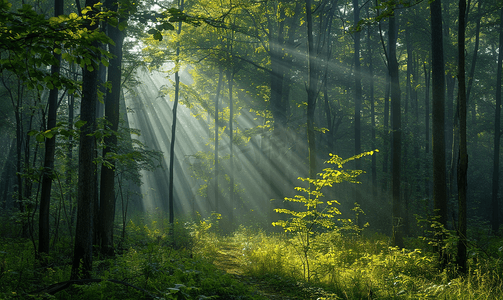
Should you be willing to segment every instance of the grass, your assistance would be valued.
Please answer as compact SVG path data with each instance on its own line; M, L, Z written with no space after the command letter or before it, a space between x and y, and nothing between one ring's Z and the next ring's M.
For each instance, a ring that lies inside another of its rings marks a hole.
M483 255L477 254L476 248L472 247L472 257L468 260L469 272L465 275L458 274L454 262L450 263L443 271L439 271L437 256L425 250L415 249L411 250L394 248L388 245L388 237L378 235L372 236L344 234L336 230L320 234L313 240L310 255L312 274L308 281L304 276L303 263L294 236L285 234L274 234L241 228L231 236L221 237L209 232L201 241L198 248L200 253L213 253L211 249L234 249L232 255L227 257L233 260L233 270L237 264L244 275L263 279L283 290L287 289L297 291L299 299L493 299L503 299L503 248ZM420 244L416 239L410 243ZM423 242L423 246L427 249L427 244ZM218 254L213 257L218 261Z
M69 240L63 239L58 242L47 259L49 265L41 266L34 258L32 242L28 240L3 238L0 244L0 299L153 299L280 299L503 299L503 247L501 239L489 238L475 242L484 245L482 249L472 245L470 249L469 272L465 275L457 274L454 262L449 264L443 271L439 271L436 256L429 251L427 244L417 239L410 240L411 250L390 247L386 236L374 234L354 234L333 230L314 236L309 250L310 274L306 279L303 257L294 235L279 233L268 233L261 230L241 227L231 235L219 235L216 224L218 219L176 223L173 237L168 236L167 223L162 217L135 218L127 224L127 238L121 242L122 250L113 258L94 257L93 279L104 279L98 282L72 286L53 295L30 293L58 282L69 280L72 254Z
M210 260L201 255L194 255L192 251L192 238L189 230L183 229L179 223L175 230L175 243L168 237L166 227L157 221L146 221L136 220L128 223L128 237L123 243L123 250L113 258L105 258L95 257L93 263L93 279L104 279L100 282L72 286L53 295L33 292L56 283L66 281L70 278L71 264L71 250L64 252L55 250L53 255L47 258L48 266L39 266L33 255L32 241L20 239L4 239L0 245L0 299L153 299L264 299L268 299L216 267ZM62 243L60 249L68 249L68 244Z

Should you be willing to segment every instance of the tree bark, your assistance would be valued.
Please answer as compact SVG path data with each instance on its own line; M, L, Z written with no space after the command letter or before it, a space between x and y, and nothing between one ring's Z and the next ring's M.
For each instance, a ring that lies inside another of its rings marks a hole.
M179 99L179 83L180 81L178 67L179 62L180 46L179 42L177 42L176 47L175 62L177 70L175 73L175 96L172 112L173 113L171 141L170 142L170 154L169 177L169 194L168 198L169 212L169 218L170 230L172 234L174 223L174 168L175 146L175 140L177 120L177 110ZM179 9L183 11L184 0L179 0L178 5ZM179 22L177 30L177 35L181 34L182 22Z
M221 87L223 79L223 72L221 68L219 71L219 76L215 100L215 145L214 169L214 184L215 210L218 214L219 210L219 185L218 181L219 175L219 148L218 150L219 144L219 122L218 124L219 118L219 100Z
M90 54L95 56L92 63L92 71L88 70L88 66L83 67L83 75L81 107L80 120L86 122L80 129L79 158L79 168L77 202L78 208L76 226L76 234L73 260L71 274L71 279L83 279L91 277L92 265L93 220L93 201L95 194L96 184L95 177L96 167L94 163L96 142L94 136L89 136L94 132L96 125L96 106L98 99L97 93L98 71L98 65L93 61L99 61L99 57L94 53ZM94 0L86 0L86 6L92 6L98 2ZM87 25L88 30L96 30L98 25ZM98 42L92 42L92 46L98 47Z
M459 0L458 39L458 86L459 108L459 158L457 174L458 196L458 207L459 211L458 222L458 233L459 237L458 244L457 262L461 272L466 274L467 244L467 197L466 193L467 187L467 173L468 165L467 142L466 130L467 106L465 79L465 22L466 0Z
M354 97L355 106L354 113L354 129L355 147L354 154L357 155L361 153L361 117L362 95L361 75L360 58L360 31L356 30L354 33L354 82L355 86ZM357 27L360 17L359 19L360 10L358 0L353 0L353 10L354 24L355 28ZM361 169L361 160L355 160L355 166L356 170Z
M103 255L113 255L113 229L115 214L115 171L116 165L114 159L107 159L107 154L117 152L117 139L119 120L121 85L122 48L124 37L123 33L116 27L108 25L108 35L114 41L115 45L109 44L109 51L115 56L109 60L108 75L108 80L111 85L111 89L107 91L105 99L105 118L108 123L107 125L112 134L104 138L104 142L103 157L109 165L102 165L101 172L100 194L99 225L98 229L100 241L100 250ZM104 3L111 11L118 11L118 5L110 0ZM120 18L119 22L124 21L124 18Z
M230 115L229 120L229 129L230 151L230 163L229 178L230 182L229 191L229 207L230 211L229 214L230 228L232 228L234 221L235 198L234 189L234 150L233 146L234 132L234 121L233 114L234 116L233 101L233 95L232 97L233 89L233 78L234 72L232 62L232 43L229 47L229 59L230 65L227 71L228 86L229 96L229 111Z
M45 143L44 168L41 189L41 194L39 216L39 253L49 253L50 233L49 215L51 191L54 162L56 135L51 138L46 138ZM56 126L57 116L58 94L59 90L56 88L50 89L48 100L48 113L46 130L52 129ZM58 16L63 14L63 0L54 0L54 16ZM51 75L59 74L59 64L51 66ZM53 53L59 63L61 59L61 55Z
M427 157L429 157L430 149L430 138L431 140L430 131L430 100L429 96L430 92L430 76L431 78L430 70L426 68L426 63L423 63L425 82L425 97L424 101L425 113L425 118L424 122L425 126L425 152ZM430 195L430 180L427 180L427 175L424 182L425 186L426 197L429 199Z
M491 220L491 227L494 234L498 233L500 224L499 215L499 202L498 198L499 186L499 167L500 155L501 121L501 95L502 81L503 41L503 27L500 23L499 42L499 51L497 67L496 92L496 102L494 138L494 159L493 168L492 191L491 209L492 213ZM501 8L500 20L503 20L503 8Z
M369 64L368 63L369 73L369 99L371 106L371 146L372 150L376 149L375 141L376 139L376 122L374 94L374 75L372 55L372 50L371 41L372 41L370 28L367 28L367 48ZM375 154L371 156L372 161L371 162L372 200L377 202L377 159Z
M317 83L315 61L316 59L314 51L313 32L313 26L311 4L311 0L305 0L308 43L308 51L307 53L308 65L307 104L307 134L309 154L309 179L316 179L316 146L315 139L314 116L317 94Z
M401 163L401 125L400 90L398 68L398 63L396 57L396 48L397 32L395 14L389 17L389 64L388 62L390 81L391 81L390 92L392 115L392 127L393 131L392 136L392 206L393 242L394 245L400 247L404 247L403 238L403 230L404 224L400 191Z
M447 224L447 203L446 180L445 140L445 77L443 51L442 16L441 0L436 0L430 3L432 42L432 92L433 100L432 107L433 141L432 149L433 155L433 195L435 214L439 223L445 227ZM445 258L442 250L442 246L438 244L437 249L439 252L442 263L445 263ZM436 242L441 243L442 239L442 235L439 231L440 239Z

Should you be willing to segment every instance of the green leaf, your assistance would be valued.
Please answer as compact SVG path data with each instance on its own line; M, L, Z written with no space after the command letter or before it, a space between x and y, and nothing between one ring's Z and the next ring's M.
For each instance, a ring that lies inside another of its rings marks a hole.
M162 41L163 37L160 31L157 31L154 35L153 37L155 40Z
M28 136L32 136L37 134L40 133L36 130L32 130L27 133Z
M39 142L44 142L45 138L43 134L37 134L36 136L36 140Z
M75 123L75 127L79 129L87 123L87 121L80 120Z
M109 62L106 58L102 57L101 59L101 63L106 67L110 66L109 65Z
M45 137L50 139L51 138L54 136L54 132L52 130L48 130L43 133L43 134Z

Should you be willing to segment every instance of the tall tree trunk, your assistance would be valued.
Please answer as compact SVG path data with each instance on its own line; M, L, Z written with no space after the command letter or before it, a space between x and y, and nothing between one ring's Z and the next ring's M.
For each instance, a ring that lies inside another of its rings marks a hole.
M441 0L436 0L430 3L432 42L432 94L433 98L432 109L433 135L433 143L432 147L433 157L433 194L435 214L439 223L445 227L447 224L447 202L446 179L445 142L445 133L444 129L445 125L445 79L443 49L442 19ZM437 248L440 254L440 259L444 265L445 259L442 249L443 247L439 244ZM440 238L437 243L442 243L441 232L439 232Z
M50 233L49 214L52 182L56 141L56 135L51 138L47 138L45 143L44 169L41 188L41 194L39 216L39 253L49 253ZM48 113L46 130L50 130L56 126L57 116L58 94L59 90L56 88L50 89L48 100ZM56 17L63 14L63 0L54 0L54 14ZM58 62L58 64L51 66L51 75L58 75L60 67L61 55L55 53L53 54Z
M459 210L458 225L458 233L459 237L458 244L457 262L462 273L466 273L467 245L467 194L466 196L467 182L468 156L467 151L466 121L467 117L467 106L465 80L465 22L466 0L459 0L459 4L458 57L458 86L459 108L459 132L460 136L459 143L459 157L457 177L458 191L458 206Z
M317 87L316 66L315 68L316 59L314 51L313 32L313 26L311 4L311 0L305 0L308 43L308 50L307 54L308 64L307 105L307 134L309 154L309 179L316 179L316 148L315 139L314 116L317 94Z
M11 144L9 148L8 155L6 156L6 160L2 169L2 174L1 181L3 186L0 188L2 195L2 215L7 213L11 203L13 199L11 194L12 188L15 184L14 185L14 180L15 169L14 169L16 158L15 160L16 150L16 140L12 138Z
M371 148L373 151L376 147L375 143L376 137L376 122L374 94L374 75L372 55L372 48L371 41L372 41L370 28L367 28L367 52L369 63L368 65L369 69L369 99L371 106ZM373 202L377 201L377 164L376 155L372 155L371 158L372 159L371 164L372 198Z
M354 95L354 137L355 141L354 146L354 154L356 155L361 153L361 120L362 98L361 72L360 57L360 48L361 44L360 37L360 30L357 29L354 33L354 82L355 86ZM357 28L360 17L359 18L360 10L358 0L353 0L353 26ZM365 210L364 198L360 196L360 189L356 185L354 188L354 201L359 203ZM357 220L357 224L359 227L363 227L363 215L358 215ZM355 160L355 170L361 170L361 160Z
M389 72L390 71L386 72L385 84L384 107L384 118L383 122L385 135L384 142L384 149L386 149L384 154L383 165L383 173L388 173L389 166L389 162L390 150L389 152L390 134L389 124L390 122L390 103L389 99L390 93L390 79ZM387 181L385 185L385 190L388 191ZM389 66L389 61L388 64Z
M98 99L97 93L98 73L98 65L94 62L100 60L96 53L89 54L94 56L91 66L84 66L83 71L82 94L80 120L86 122L80 129L79 158L79 168L77 202L78 208L77 215L74 254L71 273L71 279L83 279L91 277L92 265L93 220L93 200L95 196L96 183L95 178L96 167L94 163L96 142L95 137L90 135L95 131L96 125L96 107ZM95 0L86 0L86 6L93 6L98 2ZM97 30L97 25L87 25L88 30ZM93 47L98 47L99 43L95 41L91 43Z
M219 210L219 170L219 153L218 149L219 145L219 115L218 117L219 111L219 100L221 87L223 79L223 71L221 68L219 71L219 76L215 100L215 146L214 169L214 184L215 210L218 214Z
M358 30L354 32L354 82L355 86L354 97L355 106L354 113L354 123L355 121L354 129L355 147L354 154L356 155L361 153L361 117L362 95L361 75L360 58L360 31ZM358 0L353 0L353 8L354 24L355 28L358 26L360 10ZM355 166L357 170L361 168L361 160L355 160Z
M234 183L234 150L233 146L234 132L234 126L233 113L234 115L233 106L233 98L232 94L233 90L233 77L232 54L232 45L230 45L229 53L230 59L229 59L231 64L227 70L227 74L229 94L229 108L230 112L229 123L229 129L230 151L230 166L229 177L230 181L229 194L229 207L230 211L229 214L230 228L232 228L234 221L234 210L236 206L235 204Z
M65 175L65 180L66 186L71 186L72 184L73 171L75 167L73 161L73 150L74 142L71 134L68 141L67 156L67 169ZM70 131L74 129L74 110L75 98L74 94L69 95L68 120L68 127ZM72 193L68 193L68 199L70 210L70 228L73 228L73 224L74 224L77 206L74 202L72 197ZM74 76L74 80L78 79L75 70L76 70L76 66L75 62L70 64L70 69ZM71 244L73 244L73 234L72 236Z
M393 244L399 247L404 247L403 238L403 219L401 198L400 191L401 163L401 119L400 96L400 90L398 68L398 63L396 57L396 48L397 32L395 15L391 15L389 19L389 65L388 63L390 80L391 82L390 91L392 114L392 127L393 131L392 138L392 206L393 240Z
M503 40L503 27L500 22L499 43L499 51L497 67L496 92L496 104L494 138L494 158L493 169L492 192L491 209L492 213L491 220L491 227L494 234L498 233L500 220L499 219L499 206L498 202L499 180L499 175L500 145L501 131L500 127L501 123L501 96L502 80ZM500 20L503 20L503 8L501 8Z
M169 177L169 197L168 195L169 203L169 215L170 233L173 233L174 219L174 168L175 146L175 139L177 120L177 110L179 99L179 83L180 81L178 67L179 62L180 46L179 42L177 42L176 47L175 62L177 71L175 73L175 89L174 102L172 111L173 115L171 140L170 147L170 154ZM184 0L179 0L178 5L179 9L183 11ZM177 35L181 34L182 22L179 22L177 31Z
M334 9L335 5L333 5L330 10L327 19L327 23L325 37L325 45L326 47L324 51L325 59L325 66L323 84L323 92L324 98L325 114L327 123L327 127L330 133L327 136L327 147L329 152L332 153L334 144L335 133L333 129L334 120L332 118L332 109L329 102L328 87L328 75L330 67L330 61L332 52L331 33L332 23L334 15Z
M475 71L478 54L478 50L480 42L480 32L482 13L481 9L483 1L479 1L478 4L478 12L476 24L475 35L475 43L471 62L470 71L468 75L468 81L466 95L467 103L469 103L470 99L471 90L473 86L474 75ZM472 106L472 110L474 111L475 106L473 101Z
M426 63L423 63L424 74L425 80L425 99L424 103L425 111L425 118L424 122L425 126L425 153L427 157L429 157L430 149L430 138L431 140L430 131L430 101L429 97L430 91L430 76L431 78L430 70L426 68ZM428 200L430 196L430 180L427 179L428 176L425 176L425 182L424 180L425 188L425 192ZM428 174L428 170L426 174Z
M122 48L124 37L122 32L116 27L108 25L108 35L114 41L115 45L109 44L109 51L115 56L109 61L108 74L108 81L111 85L111 89L107 91L105 99L105 118L111 131L111 135L105 137L104 141L103 158L107 161L108 165L103 164L101 170L100 198L99 221L99 227L100 249L103 255L113 255L113 229L115 213L115 169L116 167L115 160L107 158L108 153L113 153L117 151L117 138L119 122L120 101L121 89L121 80ZM118 4L109 0L104 3L111 11L118 11ZM124 18L119 18L120 22L124 21Z

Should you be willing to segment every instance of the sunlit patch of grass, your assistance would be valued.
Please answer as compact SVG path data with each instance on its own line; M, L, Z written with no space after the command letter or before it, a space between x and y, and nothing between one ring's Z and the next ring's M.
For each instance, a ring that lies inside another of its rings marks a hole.
M260 231L241 228L232 235L223 238L213 235L214 243L230 245L241 251L238 261L247 275L263 278L272 284L278 282L278 287L287 286L289 282L298 288L322 288L316 291L312 290L310 295L316 294L321 299L503 299L502 262L497 254L491 258L469 260L470 272L464 276L457 274L454 262L449 265L443 272L439 271L437 256L419 249L408 250L388 246L388 238L384 236L363 237L362 235L347 234L336 231L325 232L312 241L311 258L312 276L309 284L304 281L301 259L302 256L292 244L292 237L285 234L270 234Z

